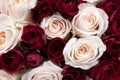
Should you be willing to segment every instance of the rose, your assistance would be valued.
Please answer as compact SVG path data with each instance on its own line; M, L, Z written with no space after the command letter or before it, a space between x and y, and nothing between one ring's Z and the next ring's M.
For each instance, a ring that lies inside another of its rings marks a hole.
M0 80L16 80L13 76L9 74L2 70L0 70Z
M120 17L119 19L120 15L119 12L120 14L120 9L115 12L114 13L110 18L110 22L111 24L110 25L111 33L114 33L118 35L119 37L120 35Z
M66 64L63 68L62 74L63 76L62 80L86 80L86 74L85 73L82 69L78 68L74 68L70 66L67 65Z
M18 22L23 23L24 22L25 23L29 21L30 21L30 16L31 18L30 11L31 9L35 7L37 0L16 0L18 1L14 0L9 0L8 3L9 7L8 5L8 14L11 18L12 16L12 18L15 22L16 24Z
M36 7L32 9L31 12L33 21L41 22L41 20L45 17L47 17L51 15L55 12L55 7L54 0L39 0L38 4L35 6Z
M24 25L23 33L21 39L22 39L21 43L23 47L23 48L28 49L41 49L46 43L46 38L44 30L39 26L35 25L37 26L33 25L26 25L25 27Z
M42 58L41 54L38 53L34 51L27 53L25 58L26 62L26 65L30 67L35 67L39 66L42 62L43 61Z
M82 4L79 5L79 11L77 15L75 15L72 21L72 23L75 36L76 35L79 37L84 37L93 35L100 36L105 32L108 27L108 17L106 13L101 9L95 7L94 5L82 3Z
M20 51L16 49L13 49L11 50L6 53L1 55L1 61L2 69L3 69L7 72L11 74L15 73L20 70L21 66L22 67L24 63L24 57L21 51Z
M68 20L64 19L61 15L57 14L54 15L43 19L41 23L41 27L45 30L46 35L51 38L59 37L62 38L66 38L70 32L72 25Z
M120 80L120 75L119 77L120 73L120 61L111 61L113 62L107 61L103 61L101 62L95 66L90 69L89 71L89 75L92 79L99 80Z
M63 53L65 61L65 64L72 66L76 68L81 68L85 70L89 69L90 68L98 63L98 59L102 56L104 51L106 50L106 46L105 46L100 38L96 36L89 36L91 37L83 38L78 38L80 39L75 38L71 38L68 42L64 48Z
M120 5L118 4L119 2L117 2L118 0L103 0L103 2L101 2L98 6L99 8L103 9L110 17L114 12L117 11L117 9L119 9L120 8ZM117 2L117 3L116 3Z
M49 61L48 62L44 62L44 64L43 65L36 68L34 68L28 72L27 72L22 76L21 80L62 80L62 76L61 73L62 69L58 67Z
M12 19L8 16L4 14L0 14L0 21L1 19L0 24L0 54L4 53L5 52L14 48L20 39L19 36L20 38L20 29L16 28L14 28L14 25Z
M60 38L56 37L57 38L54 38L49 42L47 50L47 55L50 61L51 60L53 62L60 63L58 62L63 62L64 61L63 52L64 47L66 43L66 41Z
M120 56L120 40L118 36L119 35L113 34L109 35L107 35L102 38L102 39L105 44L107 48L103 56L103 58L111 60L111 59L114 60L118 59Z
M58 10L64 18L71 20L75 14L76 15L78 12L78 5L83 1L81 0L56 0L56 6Z
M7 9L8 5L7 4L7 0L3 0L5 1L0 1L0 13L5 14L7 14Z
M81 1L86 1L87 3L91 3L96 5L97 4L102 1L104 0L83 0Z

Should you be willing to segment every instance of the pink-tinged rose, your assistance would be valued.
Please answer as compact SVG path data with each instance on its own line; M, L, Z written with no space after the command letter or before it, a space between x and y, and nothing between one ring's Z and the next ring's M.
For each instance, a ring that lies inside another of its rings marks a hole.
M120 56L120 40L119 36L115 34L110 34L112 35L105 35L102 39L104 43L106 46L106 50L102 57L103 59L114 60L118 59Z
M63 53L65 61L65 64L69 65L76 68L80 68L85 70L89 69L94 66L99 62L99 58L104 54L102 53L106 50L106 46L105 46L100 38L96 36L88 36L90 37L82 38L77 38L79 39L75 38L71 38L67 43L64 48Z
M21 35L20 37L21 33L19 32L21 32L19 28L15 28L14 25L14 23L12 19L10 19L12 18L4 14L0 14L0 54L5 53L5 52L14 48L20 40Z
M53 62L47 61L49 62L44 62L44 64L36 68L30 69L32 70L25 72L27 73L24 73L21 79L22 80L62 80L62 74L61 76L62 68L59 67L52 63Z
M13 75L9 74L3 70L0 70L0 80L16 80L16 79Z
M92 35L96 36L100 36L99 37L105 32L108 27L108 17L106 13L101 9L94 6L94 5L82 3L82 4L79 5L79 10L78 14L75 15L72 21L73 28L73 32L76 36L81 37L94 36Z
M32 67L37 67L42 64L43 60L41 54L37 52L33 51L28 53L27 53L25 58L26 64L27 66Z
M35 7L36 8L34 8L31 10L32 18L33 21L41 22L42 19L51 15L56 11L55 6L55 1L53 0L39 0L39 1Z
M46 43L46 38L44 30L39 26L35 25L26 25L25 27L24 25L23 32L21 39L22 39L21 44L23 47L23 48L28 49L32 49L36 50L37 49L41 49Z
M1 59L2 69L11 74L15 73L20 70L21 66L22 67L24 63L24 57L21 51L20 51L16 49L13 49L9 51L8 52L1 55Z
M112 62L108 61L103 61L101 62L95 66L90 69L88 73L91 78L95 80L120 80L120 61L110 61Z
M62 80L86 80L86 74L85 73L82 69L78 68L74 68L70 66L67 65L66 64L63 68L62 74L63 76Z
M119 0L103 0L103 2L102 2L97 6L102 9L110 16L118 9L120 8L120 6L117 1ZM117 2L117 3L116 4L116 2Z
M48 39L51 38L49 39L53 38L58 37L66 39L68 39L69 34L70 36L70 31L72 27L72 24L70 23L71 22L65 19L58 13L56 14L55 14L49 17L43 19L41 22L40 26L44 29Z
M63 62L64 60L63 54L63 50L65 46L66 42L65 40L58 37L54 38L49 42L47 49L47 55L50 61L51 60L53 62L60 63L58 62Z
M81 0L56 0L56 6L58 10L64 18L71 20L74 16L75 15L77 14L79 9L78 10L78 5L83 1Z

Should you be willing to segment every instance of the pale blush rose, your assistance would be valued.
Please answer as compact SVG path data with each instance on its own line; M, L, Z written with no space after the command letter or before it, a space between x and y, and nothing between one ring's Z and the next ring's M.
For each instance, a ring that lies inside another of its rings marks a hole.
M100 37L106 30L108 27L108 17L106 13L101 9L95 7L94 5L82 3L82 4L79 5L79 11L77 15L75 15L72 21L73 28L74 34L78 36L79 37L84 37L93 35L98 36Z
M65 60L65 64L71 65L72 66L76 68L81 68L85 70L89 69L90 68L98 63L98 59L102 56L104 51L106 50L106 46L105 46L100 38L96 36L89 36L91 37L82 38L76 39L78 38L71 38L66 45L63 51L64 58Z
M8 14L11 18L12 16L12 18L15 22L19 22L18 21L22 23L25 22L25 23L28 22L29 23L31 15L30 14L31 9L34 8L35 4L36 6L37 0L8 0Z
M44 62L44 64L43 65L36 68L34 68L28 72L27 72L22 76L21 80L62 80L62 76L61 73L62 69L59 67L53 64L52 62L48 61L49 62Z
M0 80L16 80L13 76L2 70L0 70Z
M54 15L43 19L41 23L41 27L45 30L45 32L48 37L49 38L53 38L57 37L64 38L68 36L70 32L72 25L69 21L65 19L59 14L54 14Z
M102 0L83 0L81 1L85 1L89 3L96 3L97 1L97 3L101 1L104 1Z
M0 21L1 19L0 24L0 54L4 53L9 50L14 48L20 39L20 35L19 32L20 34L20 29L14 27L14 24L12 20L9 16L2 14L0 14Z

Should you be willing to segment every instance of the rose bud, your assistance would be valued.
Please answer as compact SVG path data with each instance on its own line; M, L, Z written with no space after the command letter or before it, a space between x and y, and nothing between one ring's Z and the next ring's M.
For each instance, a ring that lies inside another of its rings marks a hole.
M37 26L33 25L26 25L28 26L24 26L23 31L23 33L21 39L22 39L21 44L23 47L23 48L28 49L32 49L36 50L37 49L41 49L46 43L46 38L44 30L39 26L35 25Z
M11 74L15 73L20 70L21 66L22 67L24 63L24 57L21 51L20 51L16 49L13 49L9 51L8 52L1 55L1 59L0 62L1 60L2 69Z
M42 57L39 53L32 51L34 52L27 53L26 58L25 56L26 64L27 66L32 67L37 67L38 66L42 63L43 59L42 61Z

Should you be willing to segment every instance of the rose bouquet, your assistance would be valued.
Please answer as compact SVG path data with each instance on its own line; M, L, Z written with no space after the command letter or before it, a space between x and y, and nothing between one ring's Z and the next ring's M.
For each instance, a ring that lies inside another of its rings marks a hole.
M0 58L0 80L120 80L120 22L120 0L0 0Z

